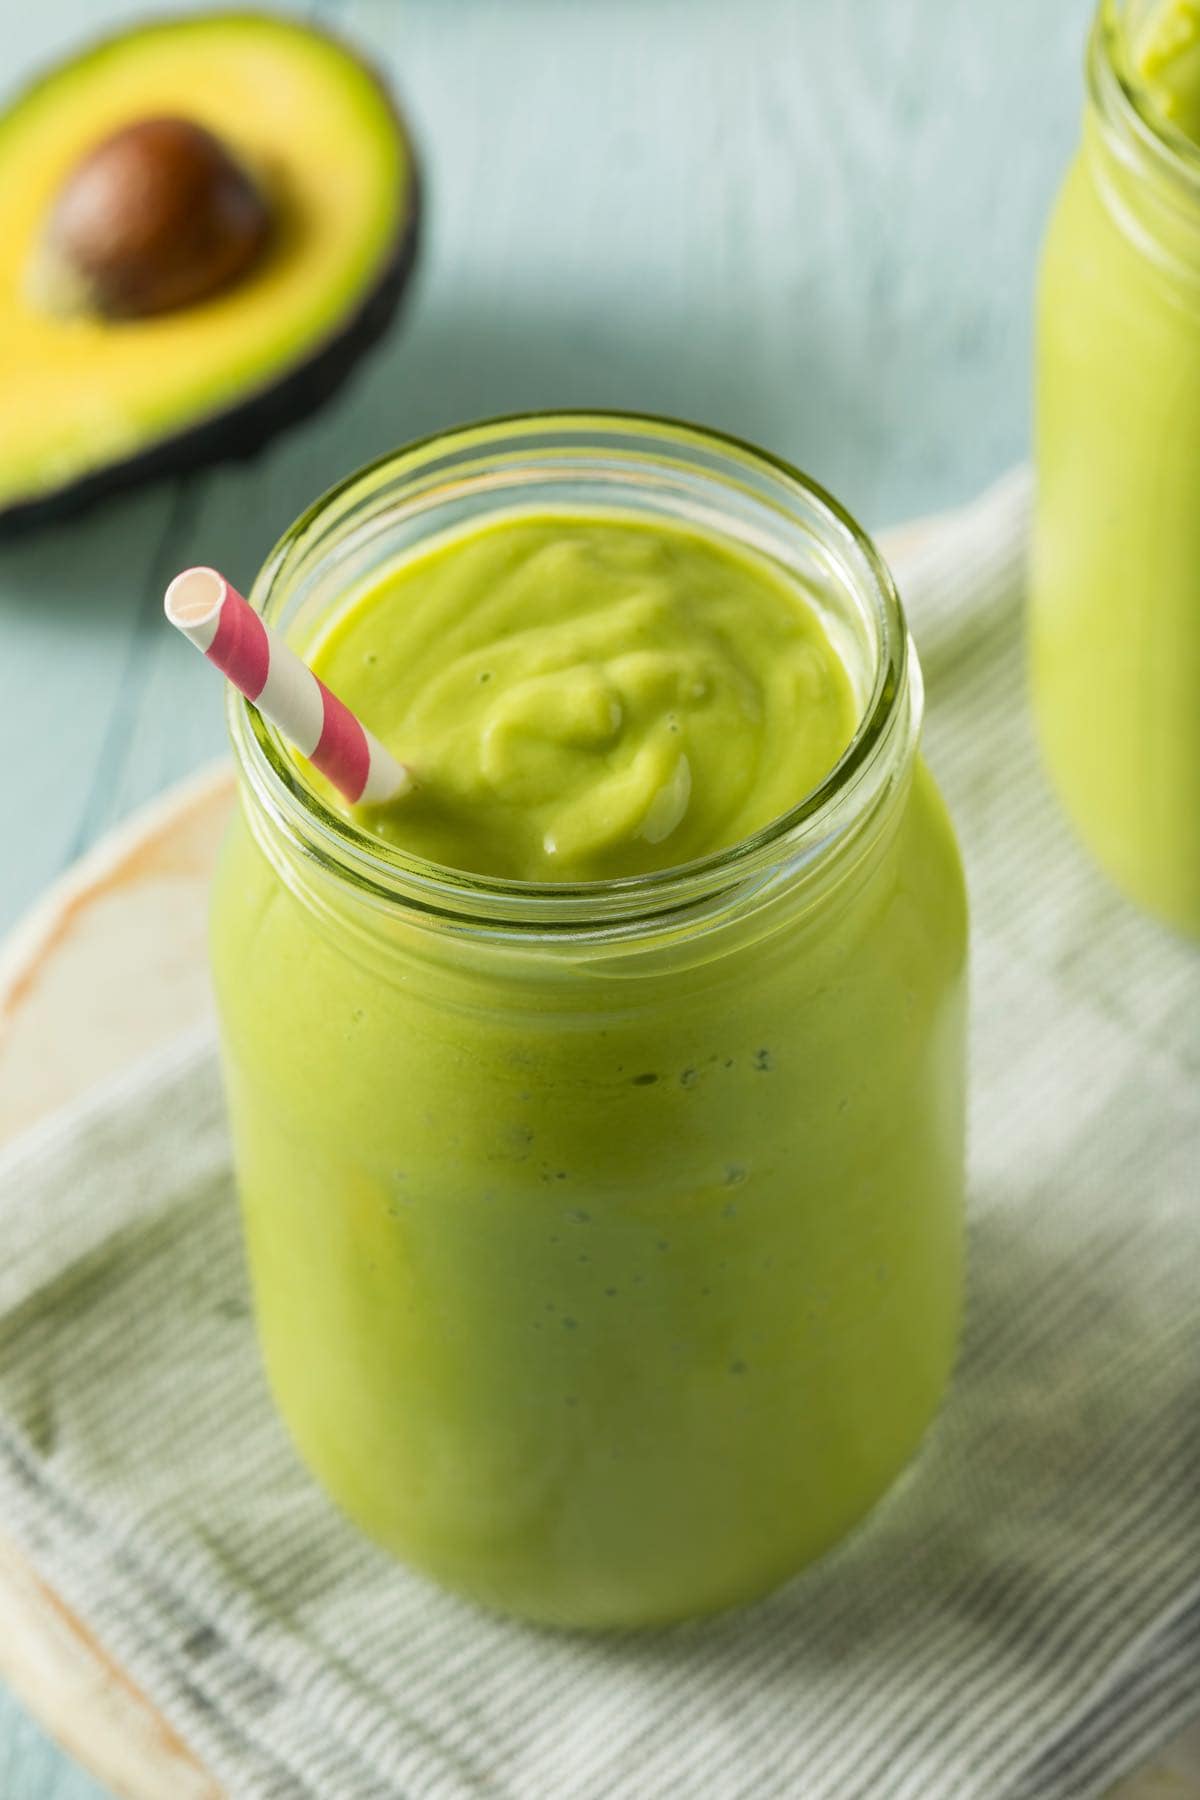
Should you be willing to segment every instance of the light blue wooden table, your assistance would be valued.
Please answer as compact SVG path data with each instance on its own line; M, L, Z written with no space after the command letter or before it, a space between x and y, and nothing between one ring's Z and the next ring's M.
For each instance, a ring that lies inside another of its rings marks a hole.
M690 416L753 438L808 468L874 527L965 499L1027 449L1031 285L1040 230L1077 130L1088 0L554 0L348 0L311 9L355 35L394 76L423 150L429 204L423 259L405 323L340 401L253 463L159 486L0 553L0 931L112 822L222 748L220 698L210 673L159 621L163 581L184 563L214 560L245 586L271 542L314 495L353 466L405 439L469 417L549 405L625 407ZM0 68L12 83L108 23L160 9L152 1L10 0L0 16ZM99 1793L0 1692L0 1800L80 1800ZM36 759L17 755L32 721L44 747Z

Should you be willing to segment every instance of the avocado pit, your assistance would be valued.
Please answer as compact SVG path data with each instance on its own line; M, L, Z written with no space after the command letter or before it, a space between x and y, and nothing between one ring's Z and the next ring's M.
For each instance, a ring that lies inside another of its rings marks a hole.
M194 305L241 280L259 259L270 236L272 219L266 198L247 172L211 131L184 116L161 116L142 119L115 131L87 153L67 177L52 206L31 280L34 299L50 312L90 311L108 319L137 319Z
M391 327L408 286L422 225L421 185L415 152L394 98L376 71L339 38L274 8L222 10L216 6L133 24L90 44L31 82L0 113L0 539L68 517L108 495L148 481L255 454L271 438L324 407ZM180 202L199 163L201 203ZM82 208L84 171L105 177Z

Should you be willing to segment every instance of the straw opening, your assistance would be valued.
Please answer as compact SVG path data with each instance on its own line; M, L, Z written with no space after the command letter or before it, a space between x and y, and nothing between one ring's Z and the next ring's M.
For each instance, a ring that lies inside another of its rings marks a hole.
M184 630L201 627L216 620L227 590L227 584L216 570L206 567L196 567L182 572L171 581L164 596L164 610L171 623Z

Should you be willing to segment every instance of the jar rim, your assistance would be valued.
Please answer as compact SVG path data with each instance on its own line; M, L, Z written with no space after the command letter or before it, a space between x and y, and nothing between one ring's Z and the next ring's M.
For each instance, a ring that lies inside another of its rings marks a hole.
M1123 14L1129 0L1099 0L1089 41L1086 68L1088 93L1101 119L1119 133L1132 152L1149 161L1200 204L1200 145L1151 108L1130 70Z
M280 606L280 590L322 524L345 516L357 498L367 498L385 480L418 475L445 452L566 450L572 444L581 455L622 439L631 471L650 446L718 458L747 477L755 476L814 509L827 530L828 542L850 556L868 587L877 645L875 676L851 742L824 778L786 811L738 842L682 864L631 876L570 883L529 882L450 868L383 842L333 807L305 781L282 737L245 698L231 689L227 700L230 731L241 772L265 813L307 852L369 895L451 922L532 931L645 924L815 856L841 834L872 792L906 706L914 732L920 716L920 676L894 579L870 537L833 495L784 459L724 431L658 415L598 409L583 411L534 411L504 415L432 433L361 466L317 498L275 544L249 592L250 603L267 617ZM717 485L739 485L717 469Z

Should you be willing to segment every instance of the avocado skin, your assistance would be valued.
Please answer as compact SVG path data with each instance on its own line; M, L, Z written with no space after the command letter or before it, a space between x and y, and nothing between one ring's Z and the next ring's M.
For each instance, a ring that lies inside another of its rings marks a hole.
M302 360L241 399L149 444L132 455L98 467L52 490L0 507L0 542L76 516L107 497L156 480L218 464L252 459L272 438L316 412L343 386L361 358L382 339L396 317L418 253L424 208L422 172L405 122L399 114L389 85L373 65L336 34L305 22L305 28L353 55L379 88L407 152L410 175L408 206L402 228L355 310ZM115 36L129 36L128 28L93 41L78 57L100 49ZM55 68L29 85L55 78ZM171 23L166 15L153 21L155 26Z

